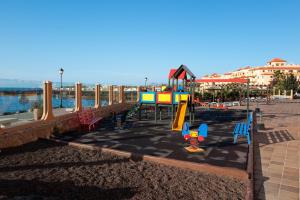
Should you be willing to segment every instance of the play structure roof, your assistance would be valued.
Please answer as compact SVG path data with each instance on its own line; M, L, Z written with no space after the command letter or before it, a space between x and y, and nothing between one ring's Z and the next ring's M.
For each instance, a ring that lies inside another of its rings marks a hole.
M183 65L181 65L174 73L171 77L171 78L180 79L182 75L182 73L185 73L185 75L187 74L193 79L197 78L196 77L187 66Z
M173 78L173 76L177 70L178 69L171 69L169 73L169 78L168 76L169 79ZM186 78L186 72L184 71L179 75L178 79L182 80Z

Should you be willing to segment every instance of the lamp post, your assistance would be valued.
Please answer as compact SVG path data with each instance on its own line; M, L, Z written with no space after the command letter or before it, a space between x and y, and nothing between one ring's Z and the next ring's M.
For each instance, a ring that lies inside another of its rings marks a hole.
M62 68L61 67L59 71L60 77L60 108L64 107L62 105L62 88L63 90L62 85L62 76L64 72L64 69Z
M147 82L148 78L146 76L145 78L145 89L147 86Z

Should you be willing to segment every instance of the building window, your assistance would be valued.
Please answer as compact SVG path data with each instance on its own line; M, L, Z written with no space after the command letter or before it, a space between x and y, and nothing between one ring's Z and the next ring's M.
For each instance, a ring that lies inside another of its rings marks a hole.
M293 71L294 70L289 70L288 72L292 73Z
M279 63L276 63L276 66L279 66Z

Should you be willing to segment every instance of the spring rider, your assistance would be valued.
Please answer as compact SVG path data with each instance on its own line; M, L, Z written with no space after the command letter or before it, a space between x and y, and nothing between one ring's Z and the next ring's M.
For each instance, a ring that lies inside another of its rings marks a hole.
M186 121L183 126L182 133L183 136L185 141L189 141L190 145L190 146L184 148L189 152L194 153L198 152L202 152L205 150L203 149L198 147L200 141L201 142L205 140L203 139L207 137L208 128L207 124L201 124L198 129L198 131L192 131L189 129L189 125Z

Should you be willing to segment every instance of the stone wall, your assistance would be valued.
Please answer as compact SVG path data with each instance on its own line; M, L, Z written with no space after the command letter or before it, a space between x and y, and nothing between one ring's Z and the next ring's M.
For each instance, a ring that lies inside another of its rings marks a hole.
M51 134L57 132L61 134L67 133L76 130L80 129L79 119L78 121L77 113L71 113L59 116L49 121L43 121L43 120L25 124L19 126L2 129L0 129L0 149L18 146L27 143L35 141L40 138L49 138ZM105 117L109 116L113 112L117 113L128 109L133 105L127 104L113 104L113 105L102 107L98 109L92 109L97 117Z

